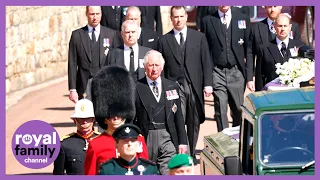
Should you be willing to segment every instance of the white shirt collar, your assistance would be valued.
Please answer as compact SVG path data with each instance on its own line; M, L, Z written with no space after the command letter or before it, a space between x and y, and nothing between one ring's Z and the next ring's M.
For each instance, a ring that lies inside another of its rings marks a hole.
M187 26L186 26L180 31L176 30L175 28L173 29L174 33L174 35L178 35L181 31L184 37L185 40L187 33Z
M114 10L116 6L113 6L112 7ZM118 8L121 6L117 6Z
M147 76L146 77L148 84L149 87L155 98L157 102L159 102L161 97L162 91L161 76L160 76L155 80L156 84L158 88L159 95L158 97L154 94L153 90L153 86L154 87L152 83L155 81L152 80Z
M132 46L133 51L136 52L138 51L138 45L136 42L136 44ZM125 44L124 45L124 49L125 51L130 50L130 47Z
M100 24L98 24L95 28L96 33L100 34ZM92 32L93 28L94 27L91 27L88 23L87 28L88 26L88 31L91 32Z
M273 23L275 22L273 21L268 17L267 20L267 22L269 26Z
M160 76L154 81L156 81L158 88L159 86L159 84L160 86L162 81L161 80L161 76ZM151 83L155 82L152 80L147 76L146 77L147 81L149 86L153 85Z
M231 8L229 8L229 10L225 13L221 12L218 8L218 13L220 18L224 16L222 15L226 14L227 17L230 18L231 16Z
M278 46L281 46L281 43L284 42L287 48L288 46L289 40L289 36L284 40L282 41L277 38L279 37L276 37L276 42Z

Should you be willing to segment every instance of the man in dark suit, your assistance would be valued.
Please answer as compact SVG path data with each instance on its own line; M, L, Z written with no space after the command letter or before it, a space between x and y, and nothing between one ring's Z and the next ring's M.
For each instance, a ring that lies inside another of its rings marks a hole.
M101 25L105 26L118 31L120 32L121 30L121 25L124 20L124 8L121 6L101 6L102 12Z
M196 21L196 25L198 30L200 31L201 27L201 22L202 20L205 16L214 14L218 9L219 6L198 6L197 8ZM250 10L249 6L234 6L234 9L238 10L244 14L250 17Z
M157 32L151 30L147 28L141 27L140 28L141 22L141 12L138 7L134 6L130 6L132 7L128 7L125 19L128 20L132 20L136 22L138 26L138 44L142 46L150 48L156 50L158 50L158 36Z
M266 44L260 45L257 58L256 71L255 79L256 83L256 90L262 90L265 85L269 82L273 80L279 76L276 73L276 69L275 64L279 63L283 64L284 62L288 61L289 58L294 57L298 55L298 48L305 44L299 40L289 38L289 33L291 30L292 25L290 22L290 17L286 14L280 14L275 22L275 30L277 34L275 39Z
M71 38L69 44L68 67L68 81L70 94L69 95L69 99L74 102L78 102L78 99L82 99L84 93L87 85L88 79L94 76L101 68L105 63L106 54L109 49L116 47L120 44L120 40L117 35L115 31L109 28L104 27L100 25L101 15L101 10L100 6L86 6L86 14L88 21L88 25L72 32Z
M273 24L275 20L279 15L281 12L282 6L264 6L265 9L268 17L263 20L252 25L252 29L251 33L250 38L252 42L252 50L253 58L255 59L257 55L259 46L263 44L266 44L275 39L276 35L276 32ZM298 23L292 22L292 27L290 32L290 38L300 40L300 35ZM259 85L257 89L256 87L256 90L260 90L261 90ZM258 63L257 61L256 64Z
M210 15L214 13L218 10L218 6L199 6L197 7L196 18L196 26L198 31L202 30L201 29L201 22L204 17L208 15Z
M150 160L157 163L161 174L163 175L167 175L169 171L168 166L167 166L170 159L177 153L187 153L187 140L182 113L180 108L181 102L178 94L179 90L178 84L160 76L164 66L164 59L159 51L151 50L146 55L144 59L144 64L146 72L146 76L138 81L136 88L137 92L136 99L136 121L134 122L142 131L142 135L147 138L147 143Z
M250 7L248 6L233 6L233 8L237 9L241 12L249 17L250 17Z
M160 38L159 41L159 50L163 55L166 62L164 69L164 76L173 81L177 81L179 84L181 101L182 103L182 111L187 128L187 132L190 149L190 155L195 159L195 149L199 134L200 124L205 121L204 104L204 92L208 98L212 92L212 67L207 40L204 34L186 27L187 13L184 6L173 6L171 9L171 19L174 29Z
M141 17L142 21L141 23L141 27L144 27L154 31L155 29L158 34L158 36L161 36L163 31L162 28L162 23L160 6L138 6L141 12ZM156 22L156 28L155 26L154 22L155 24Z
M243 102L245 86L247 81L247 87L252 91L254 91L254 86L252 70L253 66L251 47L251 42L249 41L250 29L250 22L249 17L238 11L229 7L231 6L219 6L219 10L215 14L205 17L202 22L201 31L204 32L208 40L211 56L213 63L213 89L215 114L214 116L217 123L218 132L229 127L227 114L228 104L229 104L233 121L232 125L237 126L241 124L242 116L242 111L240 107Z
M107 57L106 65L117 65L126 69L130 72L135 80L141 79L145 76L145 72L143 63L143 59L146 53L152 49L138 45L137 41L138 27L135 21L129 20L127 20L123 22L122 27L121 35L124 42L124 45L114 49L110 50Z

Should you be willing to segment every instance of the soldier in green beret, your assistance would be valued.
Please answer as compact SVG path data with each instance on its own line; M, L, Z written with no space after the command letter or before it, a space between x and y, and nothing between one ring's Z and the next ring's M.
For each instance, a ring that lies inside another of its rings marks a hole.
M190 156L186 154L178 154L174 156L173 156L170 160L168 164L169 171L169 175L195 175L194 173L194 169L193 158Z
M136 153L138 146L138 141L137 139L140 133L141 133L139 127L129 123L121 126L116 129L112 135L116 142L117 149L120 156L119 158L113 158L108 161L104 163L100 166L99 175L158 175L158 170L157 166L154 162L141 158L137 157Z

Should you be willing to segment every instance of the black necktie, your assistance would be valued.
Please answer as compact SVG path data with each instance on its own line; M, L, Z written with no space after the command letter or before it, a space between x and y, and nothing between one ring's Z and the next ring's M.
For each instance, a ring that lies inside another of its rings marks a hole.
M95 32L95 28L93 28L92 33L92 43L93 45L96 41Z
M159 91L157 85L158 84L154 81L153 83L152 81L153 89L152 87L153 91L153 92L156 96L157 98L159 95Z
M133 73L135 69L134 66L134 52L132 48L132 47L129 48L131 49L130 56L130 61L129 72L132 73Z
M184 41L185 43L184 38L182 32L180 32L180 46L182 50L184 46Z
M224 14L223 17L223 23L225 28L227 29L227 23L226 14Z
M281 44L281 49L280 50L283 56L284 59L286 55L286 49L287 49L285 44L283 41Z

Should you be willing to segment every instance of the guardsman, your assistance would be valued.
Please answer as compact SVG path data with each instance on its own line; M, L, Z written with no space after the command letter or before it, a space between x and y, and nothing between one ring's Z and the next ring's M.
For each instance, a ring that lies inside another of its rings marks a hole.
M134 81L130 73L126 69L115 66L106 66L92 79L92 100L95 112L95 118L100 127L106 130L98 136L92 139L88 147L86 155L84 168L85 170L85 175L96 175L99 170L99 165L113 158L118 158L118 153L116 149L116 142L112 135L117 128L124 124L133 120L135 116L135 86ZM138 136L139 145L137 148L137 156L143 158L148 159L148 151L143 135Z
M61 146L59 154L57 158L54 163L54 167L53 172L54 175L61 175L65 174L73 175L84 174L84 160L86 155L86 151L88 147L89 140L100 133L93 131L93 124L95 120L93 105L91 101L86 99L82 99L76 103L74 112L71 118L74 122L77 128L77 132L74 132L64 136L61 139Z
M194 169L193 158L186 154L178 154L174 156L173 156L169 162L168 165L169 171L169 175L195 175L194 173Z
M116 140L116 144L120 157L118 158L113 158L101 165L99 172L99 175L158 175L158 170L157 166L154 162L138 157L136 152L138 144L138 137L140 133L140 129L136 126L128 123L121 126L116 129L112 136Z

